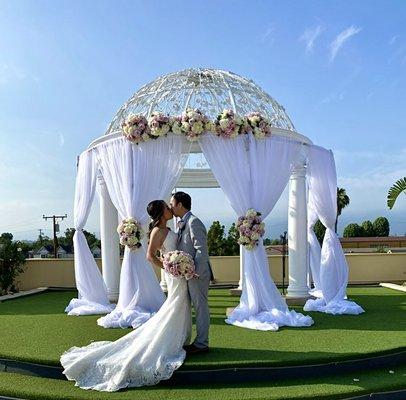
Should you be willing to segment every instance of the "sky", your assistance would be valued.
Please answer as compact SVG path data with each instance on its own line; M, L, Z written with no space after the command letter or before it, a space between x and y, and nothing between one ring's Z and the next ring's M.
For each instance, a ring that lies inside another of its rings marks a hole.
M339 219L339 234L348 223L386 216L391 223L391 234L404 235L406 231L406 198L402 195L391 212L386 205L387 189L398 179L406 176L406 7L405 1L225 1L42 1L0 0L0 232L12 232L16 239L36 239L41 228L46 235L51 236L51 221L42 219L42 215L69 215L60 225L61 231L73 226L73 205L76 158L92 140L102 135L118 108L143 85L164 74L191 67L209 67L229 70L253 80L285 108L297 130L319 145L333 150L337 167L338 185L345 188L352 201ZM193 210L208 226L214 219L228 225L236 218L221 189L188 190L193 199ZM266 236L277 237L287 228L287 193L286 189L268 219ZM96 200L85 229L99 234L98 204Z

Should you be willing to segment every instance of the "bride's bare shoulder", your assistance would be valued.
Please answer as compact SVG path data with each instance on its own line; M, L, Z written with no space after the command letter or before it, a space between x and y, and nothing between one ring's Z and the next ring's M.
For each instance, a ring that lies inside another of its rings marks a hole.
M168 228L154 227L151 232L150 237L158 238L162 238L166 237L168 230Z

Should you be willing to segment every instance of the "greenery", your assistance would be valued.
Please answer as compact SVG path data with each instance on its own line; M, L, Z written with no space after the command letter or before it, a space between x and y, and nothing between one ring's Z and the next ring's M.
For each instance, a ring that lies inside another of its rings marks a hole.
M335 231L337 234L337 230L338 218L341 214L343 209L350 204L350 199L346 192L347 191L343 188L337 188L337 215L335 223Z
M320 244L321 245L322 245L326 229L324 225L322 224L320 220L317 220L313 228L313 229Z
M380 237L384 237L389 236L390 230L389 221L384 217L379 217L373 222L373 226L374 230L376 236Z
M406 177L405 177L401 179L400 179L389 189L387 197L387 206L391 209L392 209L399 195L402 193L406 194Z
M0 237L0 294L2 295L17 292L18 290L15 285L15 281L18 275L24 271L24 266L26 257L23 251L23 245L18 241L13 241L13 235L9 233L3 233Z
M362 235L366 237L372 237L376 236L375 231L373 224L370 220L367 220L363 222L361 226L362 228Z
M350 223L350 224L346 226L343 232L343 237L360 237L364 236L364 234L362 226L361 226L356 223Z
M351 223L344 228L343 237L374 237L378 236L381 237L385 237L389 236L390 231L390 227L389 222L386 217L377 217L373 223L371 221L367 220L362 223L362 225L358 225L357 223Z
M225 229L224 225L221 225L219 221L214 221L210 227L208 231L207 239L209 255L212 256L234 256L239 255L239 245L237 242L239 235L238 231L234 223L231 226L226 237L225 234Z

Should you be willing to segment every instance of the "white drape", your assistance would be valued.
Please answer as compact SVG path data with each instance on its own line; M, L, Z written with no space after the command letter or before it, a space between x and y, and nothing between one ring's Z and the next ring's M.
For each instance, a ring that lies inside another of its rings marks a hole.
M320 280L320 266L321 248L318 240L313 228L318 219L317 214L312 203L308 200L307 215L307 234L308 240L309 260L311 276L313 281L314 287L309 293L313 296L320 298L322 295Z
M84 234L83 229L88 217L94 197L96 182L96 168L92 152L85 152L80 154L76 180L74 210L74 222L75 232L73 237L74 249L75 279L79 295L77 299L72 299L64 311L71 315L102 314L110 312L114 306L109 304L106 287L99 269L90 250Z
M312 205L320 220L326 228L326 232L324 238L321 251L320 276L320 283L323 297L315 300L308 300L304 307L304 311L319 311L332 314L358 314L364 312L362 308L354 302L346 300L346 289L348 282L348 266L338 237L334 229L337 212L337 182L336 169L334 159L332 152L317 146L309 146L307 176L309 187L309 201Z
M182 155L182 147L184 139L178 136L171 135L166 137L136 145L123 138L114 139L96 146L94 150L96 155L101 173L105 181L110 197L118 212L121 219L132 217L141 223L146 231L148 219L146 208L149 202L156 199L166 199L170 193L179 177L187 157ZM111 313L99 319L98 324L104 327L137 327L150 318L160 307L165 299L164 295L152 267L146 259L146 240L143 246L135 251L125 250L120 279L120 291L117 306Z
M261 213L263 220L267 217L275 205L287 183L291 172L291 166L297 157L300 145L296 142L281 138L272 137L261 140L257 140L250 134L231 139L225 139L208 134L201 137L200 144L203 152L216 178L238 216L244 215L248 209L253 208ZM269 273L268 260L261 239L259 245L252 251L243 250L245 259L242 292L239 305L228 318L226 322L235 325L258 330L277 330L282 325L295 326L310 326L313 322L310 317L289 310L284 300L275 285Z

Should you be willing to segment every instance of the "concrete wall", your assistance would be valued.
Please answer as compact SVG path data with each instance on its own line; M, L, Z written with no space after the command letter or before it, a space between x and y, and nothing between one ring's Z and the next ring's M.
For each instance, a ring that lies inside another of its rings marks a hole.
M385 282L399 282L406 281L406 253L397 253L387 254L383 253L355 254L345 254L349 265L349 284ZM18 277L17 281L21 290L25 290L43 286L71 287L75 287L74 272L74 264L73 259L28 259L25 268L25 272ZM219 283L237 283L239 279L239 257L211 257L211 261L216 279ZM282 256L274 255L268 257L272 277L277 284L282 283ZM286 275L285 284L287 284L288 278L288 257L286 257ZM101 270L101 259L97 259L97 264ZM160 276L160 270L156 269L157 276Z

